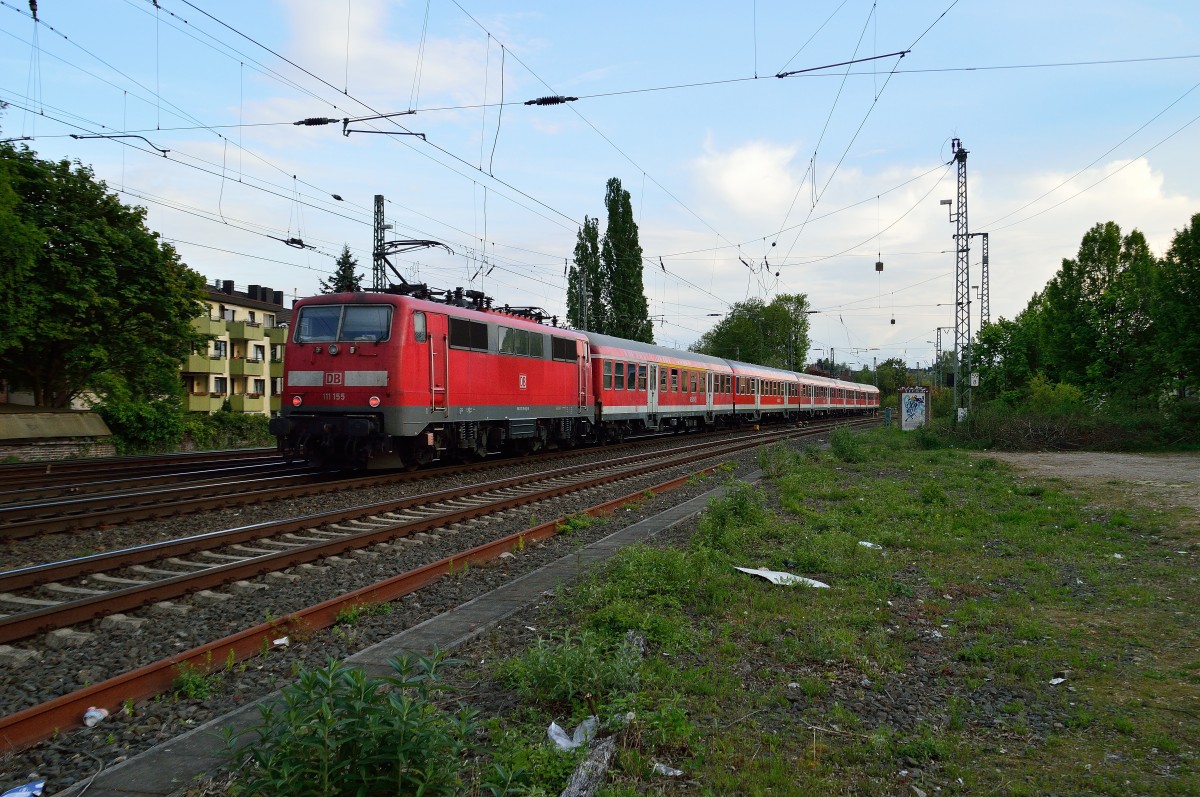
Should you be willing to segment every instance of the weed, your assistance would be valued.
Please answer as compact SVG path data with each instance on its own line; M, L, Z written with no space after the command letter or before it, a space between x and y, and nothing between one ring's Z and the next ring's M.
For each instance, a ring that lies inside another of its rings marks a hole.
M366 617L391 615L393 609L392 604L387 602L379 602L375 603L367 603L353 604L340 610L335 619L335 626L354 625Z
M574 635L567 631L559 637L541 638L523 654L505 660L497 666L497 674L500 679L536 700L571 703L594 697L598 699L634 688L638 681L639 655L633 646L624 641L613 644L590 630Z
M172 693L189 699L204 700L212 696L221 683L222 679L220 675L207 672L211 661L206 661L206 666L202 669L188 662L183 662L176 666L177 674L172 683Z
M557 527L558 534L570 534L587 528L595 522L593 518L583 513L578 513L567 516Z
M837 427L830 433L830 447L835 456L844 462L851 463L860 463L865 461L866 455L859 435L846 427Z
M391 660L394 676L370 677L362 671L332 660L323 668L301 670L295 683L284 689L281 699L262 705L258 723L239 731L225 728L226 754L245 793L273 797L313 797L329 795L399 794L448 795L461 793L466 779L462 767L472 749L471 738L478 728L474 711L462 707L452 714L439 705L439 668L447 661L437 652L430 658L415 656ZM488 780L499 789L499 781Z

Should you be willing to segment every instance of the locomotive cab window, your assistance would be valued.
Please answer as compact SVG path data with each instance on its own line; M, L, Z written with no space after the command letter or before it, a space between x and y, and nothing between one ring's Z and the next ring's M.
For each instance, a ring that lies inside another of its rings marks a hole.
M422 343L426 342L427 336L426 318L424 312L413 312L413 329L415 342Z
M573 339L552 336L551 344L552 358L557 361L574 362L576 359L576 343Z
M390 330L392 307L385 305L315 305L301 308L296 326L294 341L298 343L309 343L339 341L379 341L387 338Z

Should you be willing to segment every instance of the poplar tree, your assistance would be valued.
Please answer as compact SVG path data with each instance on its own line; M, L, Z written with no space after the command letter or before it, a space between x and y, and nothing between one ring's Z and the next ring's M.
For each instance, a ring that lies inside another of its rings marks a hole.
M642 251L638 236L638 228L633 216L630 194L622 188L619 177L608 180L605 201L607 216L607 226L600 252L601 266L604 277L602 297L610 312L605 333L648 343L654 343L652 323L649 318L648 305L644 292Z
M606 331L608 314L602 299L603 276L601 270L598 219L585 216L585 222L578 232L573 261L568 272L567 316L569 324L576 329L595 331Z

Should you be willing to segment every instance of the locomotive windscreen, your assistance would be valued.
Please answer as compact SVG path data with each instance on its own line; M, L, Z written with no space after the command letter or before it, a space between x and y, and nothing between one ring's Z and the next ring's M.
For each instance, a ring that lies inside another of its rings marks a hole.
M300 311L295 341L301 343L340 341L379 341L388 337L391 318L391 307L386 305L319 305L302 307Z

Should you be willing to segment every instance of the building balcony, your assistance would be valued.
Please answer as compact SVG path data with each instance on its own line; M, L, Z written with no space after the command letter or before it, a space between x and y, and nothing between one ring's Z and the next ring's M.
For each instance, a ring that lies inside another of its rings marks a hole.
M192 320L192 327L204 335L218 337L225 334L225 322L219 319L213 319L206 316L202 316Z
M265 329L266 338L274 344L282 344L286 342L288 329L285 327L271 327Z
M268 405L267 398L260 394L244 394L242 395L233 395L229 397L231 408L233 412L242 413L251 413L266 414Z
M269 367L270 373L270 377L275 378L282 378L284 374L284 363L281 361L272 361Z
M270 397L270 409L273 414L279 413L281 406L281 396L275 395Z
M212 413L218 411L222 405L225 396L218 394L214 395L206 392L204 393L189 393L187 396L187 403L186 408L188 412L195 412Z
M225 359L217 355L193 354L188 356L183 370L188 373L222 374L226 371Z
M229 361L229 370L230 376L246 376L261 377L264 372L264 364L262 360L258 360L241 358Z
M266 336L263 326L259 323L242 321L243 322L227 322L226 325L230 340L264 340Z

